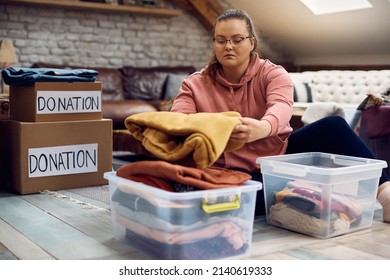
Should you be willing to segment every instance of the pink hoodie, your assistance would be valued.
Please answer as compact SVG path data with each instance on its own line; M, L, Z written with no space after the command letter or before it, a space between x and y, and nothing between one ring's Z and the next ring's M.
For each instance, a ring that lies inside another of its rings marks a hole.
M189 76L182 84L180 91L173 104L171 111L189 114L199 112L216 112L235 111L240 113L242 117L247 117L266 120L271 124L272 130L269 137L246 144L243 148L232 152L225 152L214 165L227 168L242 168L252 172L259 169L256 158L264 156L285 154L288 137L293 129L288 125L292 115L293 97L293 83L287 71L282 67L274 64L268 60L259 59L258 55L253 55L247 70L238 84L229 83L218 71L215 84L211 79L202 75L204 69Z

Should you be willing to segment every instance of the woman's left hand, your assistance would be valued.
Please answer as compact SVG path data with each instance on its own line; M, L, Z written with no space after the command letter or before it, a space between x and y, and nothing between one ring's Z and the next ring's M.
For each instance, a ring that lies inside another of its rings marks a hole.
M230 139L232 141L238 142L249 143L267 137L271 131L271 127L268 121L262 120L258 120L251 118L246 117L244 118L239 118L241 125L235 126L232 132Z

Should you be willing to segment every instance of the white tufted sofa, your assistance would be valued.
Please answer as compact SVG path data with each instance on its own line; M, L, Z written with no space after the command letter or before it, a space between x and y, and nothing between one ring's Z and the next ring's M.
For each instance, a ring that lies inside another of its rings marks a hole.
M367 93L379 94L384 92L390 88L390 70L370 70L366 71L358 70L322 70L318 71L310 71L289 73L294 83L294 99L296 107L306 108L311 102L335 102L343 107L350 108L356 108L365 98Z

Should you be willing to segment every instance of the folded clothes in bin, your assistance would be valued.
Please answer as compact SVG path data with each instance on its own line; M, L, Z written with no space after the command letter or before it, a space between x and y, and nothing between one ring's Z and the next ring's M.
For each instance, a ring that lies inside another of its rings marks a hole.
M112 201L117 202L121 205L133 210L145 212L176 225L189 225L199 221L204 215L203 211L200 204L193 204L189 201L183 204L166 201L166 203L153 203L139 195L128 193L121 191L118 187L112 196Z
M267 221L272 225L321 238L329 238L367 228L372 225L379 179L383 168L387 166L385 161L373 159L318 152L308 152L258 158L257 162L261 165L261 171L263 175L264 190L267 213ZM279 200L275 199L279 196Z
M244 231L232 221L222 221L204 225L205 226L196 229L179 232L172 232L154 229L143 224L136 222L118 214L116 217L117 221L128 229L140 235L165 244L187 244L216 237L220 237L225 238L228 243L235 249L238 249L244 246L246 242L244 235Z
M173 183L180 183L195 187L199 189L215 189L229 187L236 187L251 179L249 174L239 171L222 168L217 168L211 167L203 169L175 164L170 163L162 160L157 160L153 161L139 161L122 165L116 172L117 176L129 179L130 175L133 180L137 176L151 176L148 178L140 178L140 181L148 179L149 183L153 183L151 179L153 177L161 179ZM156 186L163 186L162 188L167 189L166 185L161 184L161 181L155 180Z
M166 220L160 218L152 214L147 212L134 210L127 207L123 205L117 205L117 213L125 218L144 225L152 229L171 232L182 232L189 231L201 228L210 223L229 221L233 222L242 229L246 231L253 229L253 223L249 222L244 219L239 217L240 211L229 212L225 214L221 215L213 215L190 224L185 223L181 224L173 224Z
M133 245L137 247L142 245L141 249L153 257L169 259L212 259L230 256L238 255L248 250L249 245L244 232L248 230L248 226L244 220L227 218L223 219L217 218L211 224L210 220L206 223L198 223L187 227L173 228L169 226L160 229L156 229L155 222L147 225L147 221L138 222L118 214L115 220L126 228L126 233L125 237L129 239Z
M322 200L322 190L314 185L303 181L296 180L287 183L286 188L275 193L273 202L269 210L269 220L271 223L285 227L289 229L314 235L321 233L325 227L330 227L330 231L336 234L340 234L349 232L350 228L360 224L363 211L360 205L353 200L337 194L332 194L331 199ZM323 215L329 212L330 215L327 220ZM329 211L325 210L329 207Z
M124 178L113 172L104 174L109 179L110 185L111 211L114 237L132 246L157 259L219 259L240 256L250 251L252 237L254 214L254 208L257 191L263 186L259 182L248 180L237 186L221 187L204 190L200 189L182 192L170 191L134 180L136 175L129 175ZM148 178L148 182L157 182L152 178ZM158 185L162 182L158 180Z
M185 244L165 244L137 234L129 230L126 230L126 238L130 240L134 246L157 259L187 260L213 260L228 256L235 256L244 254L249 248L249 244L245 244L240 249L234 249L225 238L218 236L211 238L197 241L197 242Z

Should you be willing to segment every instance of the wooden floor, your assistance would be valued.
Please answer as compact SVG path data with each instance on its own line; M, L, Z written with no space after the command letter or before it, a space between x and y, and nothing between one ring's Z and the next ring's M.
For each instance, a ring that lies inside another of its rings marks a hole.
M139 251L118 241L113 238L110 207L107 200L101 199L89 199L84 196L79 196L69 190L63 190L56 192L44 192L39 194L25 195L19 195L12 193L0 192L0 260L48 260L52 259L65 260L146 260L151 258ZM257 218L254 223L251 252L241 259L286 260L292 259L299 260L390 260L390 223L382 223L382 212L378 203L371 228L328 239L320 239L293 232L268 225L264 217ZM125 153L118 153L113 159L113 168L117 169L121 165L133 160L137 160Z
M88 203L81 203L77 200L69 199L65 190L63 197L57 193L45 193L21 196L8 193L0 192L0 259L7 260L25 259L30 260L35 259L44 260L49 259L72 260L90 259L119 260L134 259L138 260L149 259L146 255L130 247L124 246L113 238L109 205L94 203L95 207L91 207ZM253 239L250 255L244 259L259 259L278 260L299 259L303 260L310 259L319 260L336 259L341 260L390 259L390 224L381 222L381 208L375 211L374 221L371 228L325 240L307 236L281 229L268 225L262 217L254 222Z

